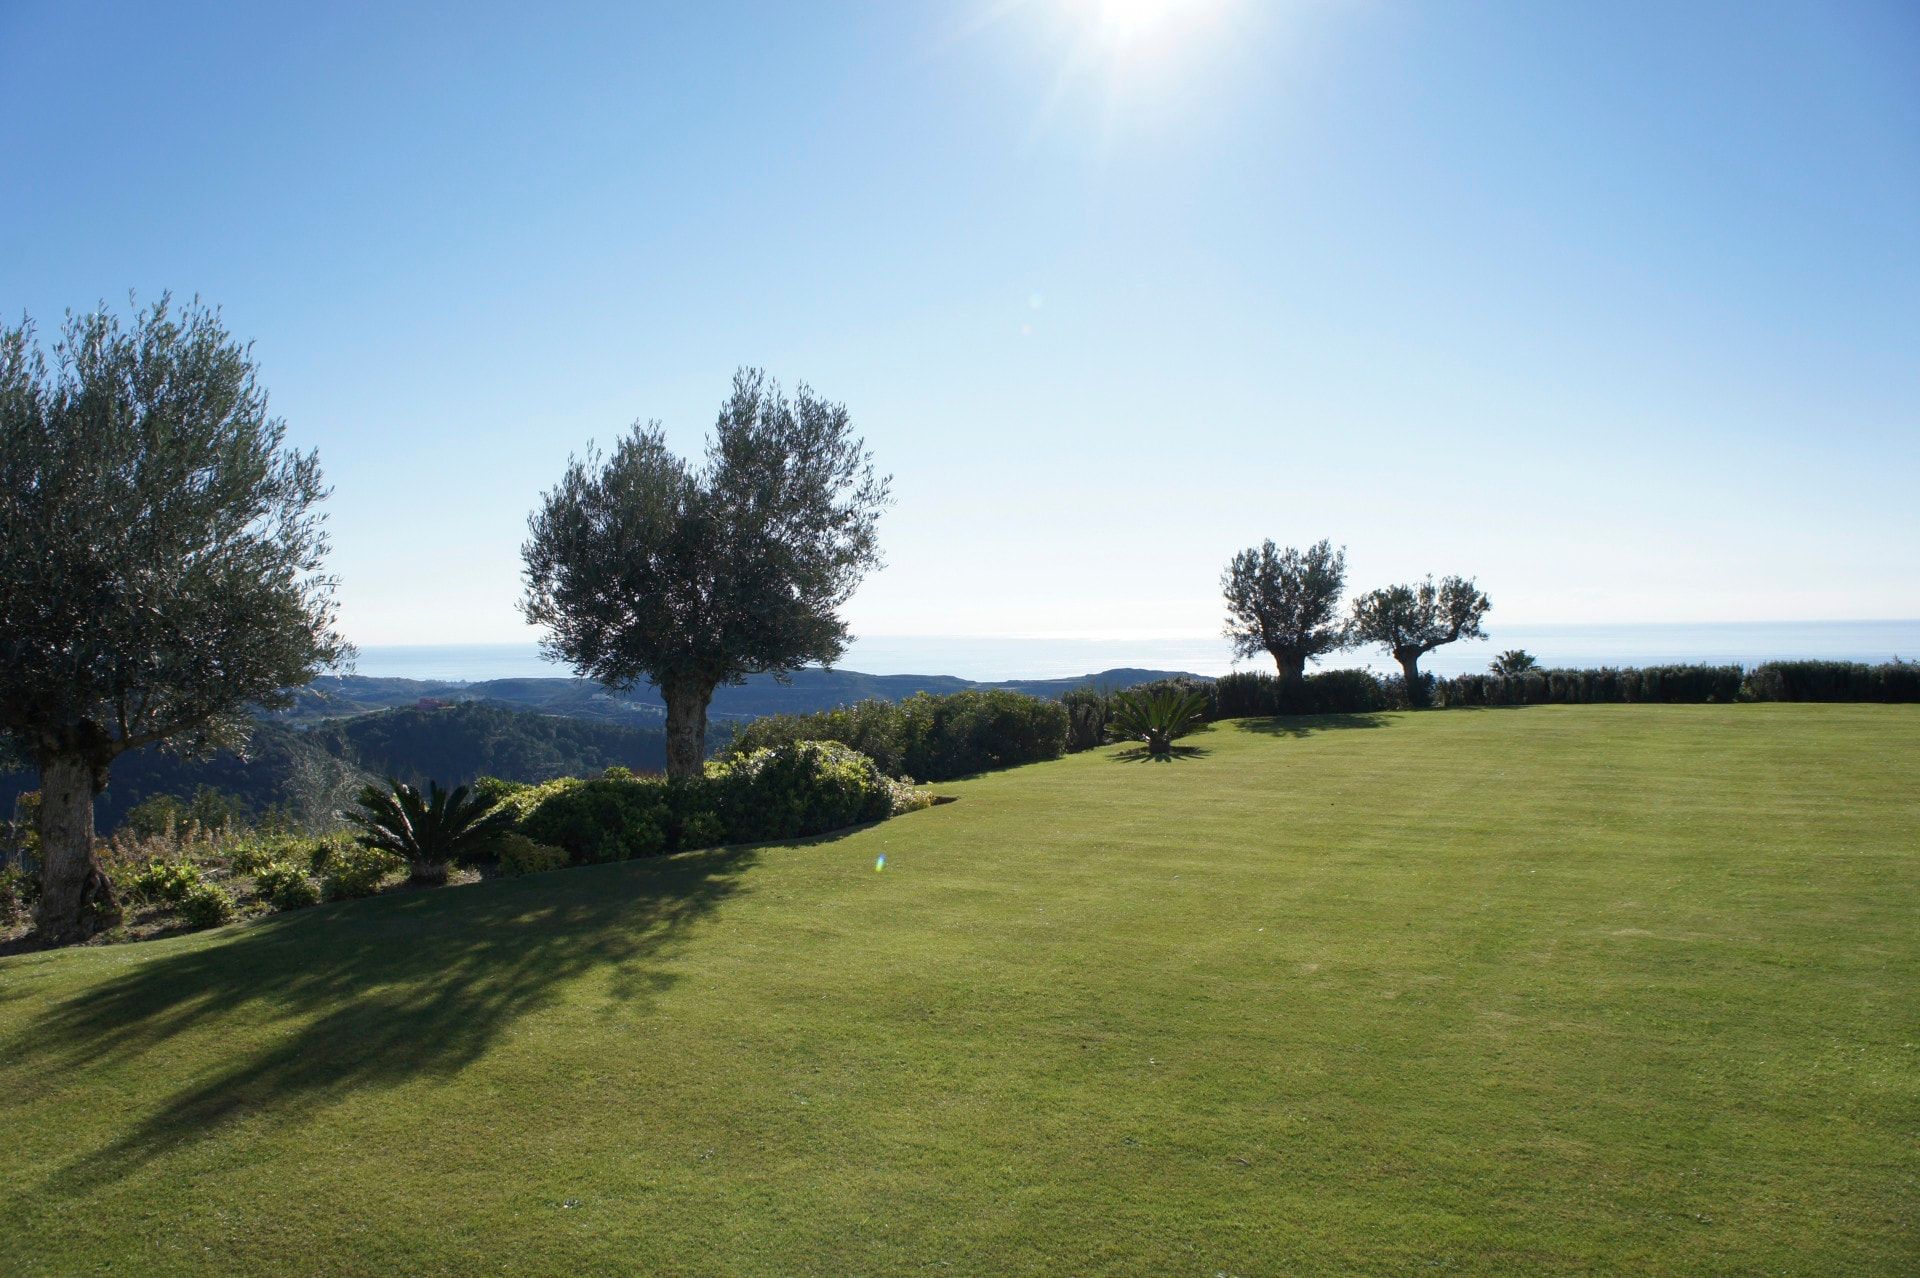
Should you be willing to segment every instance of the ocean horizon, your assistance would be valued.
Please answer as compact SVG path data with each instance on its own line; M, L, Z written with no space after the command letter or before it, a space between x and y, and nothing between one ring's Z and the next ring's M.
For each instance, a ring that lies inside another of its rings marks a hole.
M1768 660L1813 659L1877 662L1920 656L1920 619L1911 620L1524 625L1492 627L1486 641L1461 641L1428 653L1421 668L1445 676L1484 671L1495 654L1509 648L1524 648L1546 666L1581 667L1708 663L1754 665ZM838 668L870 674L950 675L977 681L1065 678L1128 666L1217 676L1235 669L1270 669L1267 658L1236 662L1225 638L1054 638L927 635L856 637ZM543 660L534 643L365 645L351 672L365 676L475 682L500 678L569 677L570 669ZM1384 652L1359 648L1319 662L1313 669L1364 668L1390 674L1398 668Z

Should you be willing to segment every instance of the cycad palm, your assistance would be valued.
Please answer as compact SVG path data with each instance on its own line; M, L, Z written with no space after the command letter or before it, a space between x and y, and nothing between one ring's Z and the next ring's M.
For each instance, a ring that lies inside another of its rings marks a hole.
M1119 739L1143 742L1151 755L1162 758L1171 754L1173 740L1190 732L1205 721L1207 702L1205 695L1197 691L1170 688L1153 693L1126 691L1115 694L1108 733Z
M358 810L343 813L344 818L361 829L356 840L367 847L392 852L408 860L412 882L420 883L445 881L448 863L479 851L514 819L509 811L494 808L491 798L470 794L464 785L445 792L436 782L430 782L426 795L405 783L390 778L385 787L369 784L357 798Z

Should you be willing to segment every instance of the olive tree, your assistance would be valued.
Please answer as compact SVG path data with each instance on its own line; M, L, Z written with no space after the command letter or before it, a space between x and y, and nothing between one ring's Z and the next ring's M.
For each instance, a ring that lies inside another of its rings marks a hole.
M593 450L576 459L530 518L525 558L524 616L544 630L543 651L616 691L653 681L666 703L668 775L695 776L703 769L708 707L715 688L761 672L783 676L809 663L831 664L841 656L850 634L837 612L867 573L880 565L876 524L889 499L890 480L878 474L843 405L826 402L803 385L790 400L759 370L740 370L697 469L669 451L659 423L636 424L607 457Z
M39 772L43 886L36 927L50 944L83 938L118 920L119 903L93 855L95 802L118 755L154 743L189 753L244 743L252 709L289 703L286 691L338 663L350 651L335 629L334 581L320 572L327 544L316 505L325 495L316 455L286 448L284 422L272 417L249 350L227 334L217 313L194 303L178 310L165 297L124 324L107 311L67 317L49 362L30 319L0 331L0 732Z
M1323 539L1303 552L1291 547L1279 551L1271 540L1237 554L1221 578L1229 616L1224 634L1232 640L1236 657L1250 657L1264 651L1274 658L1282 684L1302 679L1308 660L1348 646L1338 607L1345 582L1345 554Z
M1465 638L1485 638L1480 622L1492 604L1470 578L1444 577L1437 588L1431 579L1412 585L1398 585L1375 590L1354 600L1349 628L1356 643L1377 643L1387 648L1403 669L1410 703L1424 705L1427 690L1418 670L1418 659L1432 649Z

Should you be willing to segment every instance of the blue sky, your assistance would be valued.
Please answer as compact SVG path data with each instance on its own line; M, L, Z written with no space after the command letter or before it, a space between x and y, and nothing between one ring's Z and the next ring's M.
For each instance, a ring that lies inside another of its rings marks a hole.
M51 323L68 306L198 291L250 340L292 436L324 460L346 627L362 644L515 640L523 520L574 450L651 417L696 451L737 364L754 363L848 403L900 499L882 526L889 562L849 607L867 634L1190 635L1218 630L1217 574L1235 549L1262 539L1346 543L1354 588L1449 571L1476 575L1508 623L1920 617L1920 11L1907 4L1401 4L1183 0L1142 8L1093 0L658 6L109 6L12 2L0 7L0 307Z

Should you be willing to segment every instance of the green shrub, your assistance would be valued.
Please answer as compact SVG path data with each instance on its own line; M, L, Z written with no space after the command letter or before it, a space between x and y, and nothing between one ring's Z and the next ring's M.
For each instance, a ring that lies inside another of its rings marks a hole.
M673 844L677 849L686 850L718 846L727 842L727 826L723 817L716 811L700 811L690 813L684 818Z
M532 787L506 800L508 810L519 813L518 831L534 841L564 848L577 863L599 863L659 855L670 850L668 836L673 814L666 781L656 778L602 778L587 781L567 779Z
M303 867L291 861L281 861L261 867L256 873L254 883L256 894L276 912L291 910L313 905L319 901L321 894Z
M992 769L1059 757L1067 748L1070 726L1069 712L1062 703L1004 690L972 690L943 695L920 693L895 704L872 699L849 707L807 715L766 715L736 732L726 757L741 758L761 750L813 740L838 742L870 757L883 773L946 780Z
M500 836L497 841L500 872L507 875L516 875L545 872L566 867L569 863L569 854L565 849L549 844L540 843L516 831L510 831Z
M39 880L37 875L29 873L16 865L0 871L0 925L10 924L27 914L37 900L39 891Z
M910 778L888 779L890 815L900 815L929 808L935 804L936 798L932 791L915 785Z
M481 776L474 781L471 788L477 796L486 800L493 805L499 805L512 796L519 794L533 787L529 783L505 779L493 776Z
M358 846L344 830L299 841L299 846L304 848L304 858L310 874L323 877L328 871L335 856L342 851Z
M1068 728L1065 749L1069 752L1081 752L1104 744L1106 726L1109 715L1109 697L1096 688L1087 687L1072 690L1062 695L1059 700L1068 717Z
M127 810L119 826L140 839L172 838L178 828L187 818L187 807L180 800L171 795L160 794L150 796Z
M791 741L712 763L703 777L673 779L616 772L589 780L565 779L504 791L498 805L515 817L514 831L495 841L504 873L521 873L547 868L561 854L574 863L617 861L736 842L803 837L931 805L933 797L907 781L892 781L872 759L840 742ZM555 851L535 853L529 847L541 845Z
M236 913L234 901L224 889L212 883L200 881L187 890L177 903L177 911L183 922L192 929L202 929L217 926L232 920Z
M134 904L160 904L180 906L188 895L204 883L203 876L198 866L188 861L153 858L131 871L118 886L123 897Z
M801 741L762 750L710 767L707 780L716 787L732 841L748 842L809 836L891 816L894 802L893 784L871 758L837 741Z
M887 773L905 772L906 743L903 734L906 719L900 704L879 699L868 699L852 705L803 715L785 714L764 716L735 731L722 758L740 757L762 749L790 745L801 740L831 740L841 742L869 756Z
M369 896L378 891L384 881L407 865L404 858L382 849L372 848L349 842L329 849L320 891L326 900L350 899Z
M312 867L316 855L323 860L327 849L335 842L344 841L344 835L318 836L284 832L265 832L255 831L228 847L226 854L232 870L237 874L255 875L268 866L286 862L297 862Z

